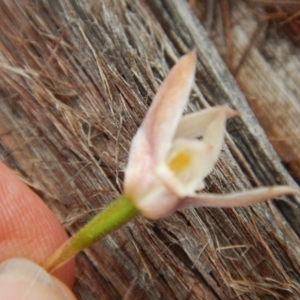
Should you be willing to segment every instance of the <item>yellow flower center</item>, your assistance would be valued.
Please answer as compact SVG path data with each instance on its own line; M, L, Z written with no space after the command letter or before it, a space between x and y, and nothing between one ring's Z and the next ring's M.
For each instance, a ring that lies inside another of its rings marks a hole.
M188 167L191 163L191 156L189 153L185 152L179 152L168 164L170 169L176 174L180 173L183 170Z

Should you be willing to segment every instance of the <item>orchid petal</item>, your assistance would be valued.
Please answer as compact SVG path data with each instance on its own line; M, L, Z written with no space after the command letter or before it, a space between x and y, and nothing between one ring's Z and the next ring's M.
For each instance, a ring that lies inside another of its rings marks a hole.
M266 187L258 188L248 191L239 192L235 193L222 195L223 194L205 194L201 193L194 196L189 196L183 199L181 203L180 209L191 207L197 207L201 206L206 207L221 207L225 208L232 207L243 207L259 203L267 200L285 195L290 195L294 194L299 193L299 189L294 188L287 186L274 186L270 187Z
M180 170L173 170L174 174L173 177L177 176L176 180L185 186L186 194L190 194L194 190L204 187L204 179L212 170L219 156L224 139L226 116L226 112L231 113L229 108L224 107L221 109L216 109L212 111L214 119L205 121L205 128L203 127L204 134L202 140L175 139L171 148L167 156L168 158L167 164L169 164L170 170L175 169L172 166L173 160L183 155L188 157L189 163L184 168L182 165ZM173 186L174 190L179 189L176 193L182 196L181 192L183 189L180 185L175 183L175 179L170 176L165 176L159 175L160 178L169 190Z
M227 119L241 115L239 111L233 110L226 105L222 106L213 107L183 116L178 126L177 130L175 134L175 139L180 137L189 138L196 138L202 136L205 132L208 125L217 117L220 112L224 112Z

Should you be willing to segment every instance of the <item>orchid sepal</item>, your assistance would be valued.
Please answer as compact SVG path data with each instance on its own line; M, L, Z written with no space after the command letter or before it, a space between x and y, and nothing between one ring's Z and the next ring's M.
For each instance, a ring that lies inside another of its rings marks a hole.
M191 196L188 196L183 199L181 209L192 207L204 207L227 208L234 208L245 207L263 202L272 199L280 197L286 195L293 195L297 193L300 193L299 189L288 186L283 185L281 186L274 186L254 188L254 189L238 192L227 194L211 194L202 193Z

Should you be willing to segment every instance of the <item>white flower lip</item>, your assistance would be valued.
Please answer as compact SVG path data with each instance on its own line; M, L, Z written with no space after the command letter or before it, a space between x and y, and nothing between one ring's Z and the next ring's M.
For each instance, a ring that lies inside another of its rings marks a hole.
M132 199L141 213L148 218L155 219L166 216L179 209L190 207L204 206L219 207L236 207L245 206L257 203L286 194L295 194L299 190L287 186L269 187L256 189L227 195L195 193L195 191L204 188L204 179L212 170L219 157L224 140L226 119L238 116L240 112L230 109L227 105L210 108L182 116L183 111L189 99L189 95L193 85L196 66L196 52L192 51L180 59L167 76L158 91L141 125L133 139L130 150L128 164L125 171L124 191L125 195Z

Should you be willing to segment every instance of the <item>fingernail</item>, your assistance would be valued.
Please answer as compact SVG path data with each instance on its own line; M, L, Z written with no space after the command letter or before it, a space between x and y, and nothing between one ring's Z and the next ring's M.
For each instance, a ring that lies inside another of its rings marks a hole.
M76 299L71 292L64 284L50 275L42 268L31 261L23 258L13 258L5 261L0 264L0 299L28 299L33 300L38 299L53 300L51 299L64 300Z

